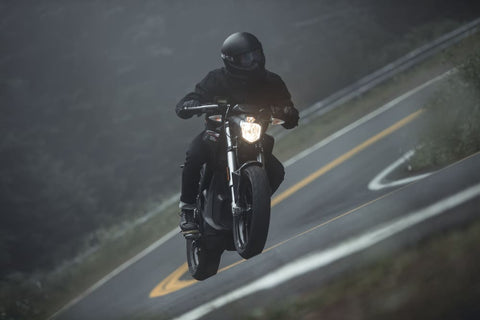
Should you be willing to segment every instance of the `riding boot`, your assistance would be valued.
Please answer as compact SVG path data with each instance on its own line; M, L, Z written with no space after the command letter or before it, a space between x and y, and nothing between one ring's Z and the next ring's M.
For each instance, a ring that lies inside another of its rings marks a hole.
M184 236L197 233L199 232L198 227L195 221L194 214L194 206L188 205L184 205L181 207L180 220L179 226Z

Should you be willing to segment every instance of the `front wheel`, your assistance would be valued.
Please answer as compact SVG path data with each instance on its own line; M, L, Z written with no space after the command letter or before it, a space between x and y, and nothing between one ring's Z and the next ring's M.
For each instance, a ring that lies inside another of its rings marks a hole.
M243 173L240 188L240 204L243 209L242 213L234 215L233 220L233 231L235 247L238 253L245 259L250 258L262 252L265 245L268 233L270 218L270 195L271 195L269 183L266 173L261 167L256 166L246 167Z

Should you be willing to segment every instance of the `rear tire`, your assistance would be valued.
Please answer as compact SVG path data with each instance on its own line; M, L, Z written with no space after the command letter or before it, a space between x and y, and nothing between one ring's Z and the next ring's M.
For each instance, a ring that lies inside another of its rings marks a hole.
M186 239L187 258L189 270L193 278L197 280L204 280L216 274L219 266L221 256L223 252L223 243L221 237L217 236L204 236L197 240L191 239Z
M240 195L241 201L240 205L244 208L248 208L248 212L233 217L233 231L235 247L237 251L244 259L248 259L262 252L265 245L268 233L270 218L270 197L271 193L268 179L266 173L263 168L256 166L246 167L242 175Z

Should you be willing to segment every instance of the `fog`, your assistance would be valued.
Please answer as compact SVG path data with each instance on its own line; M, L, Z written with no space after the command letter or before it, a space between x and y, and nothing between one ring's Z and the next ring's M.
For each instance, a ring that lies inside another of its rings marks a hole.
M184 150L195 133L202 129L202 120L196 118L185 121L176 117L173 106L211 70L222 66L219 49L224 39L233 32L247 31L256 35L263 44L267 59L267 68L281 75L290 91L297 108L303 109L460 24L478 16L480 5L477 1L401 1L397 0L279 1L125 1L4 1L0 2L0 211L0 260L2 276L15 271L27 272L52 266L82 250L84 238L98 228L110 226L125 218L139 215L178 191L180 179L179 164L183 162Z

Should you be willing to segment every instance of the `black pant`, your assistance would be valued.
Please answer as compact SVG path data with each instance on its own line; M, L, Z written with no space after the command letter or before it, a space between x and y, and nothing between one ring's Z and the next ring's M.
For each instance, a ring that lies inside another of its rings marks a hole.
M180 201L189 204L195 204L200 176L200 171L203 164L210 161L213 163L218 146L221 142L213 142L205 138L205 131L204 131L194 138L187 149L185 162L182 175L182 188ZM266 165L266 170L270 183L272 194L277 190L284 178L285 172L282 164L272 153L274 138L268 135L264 135L263 142Z

